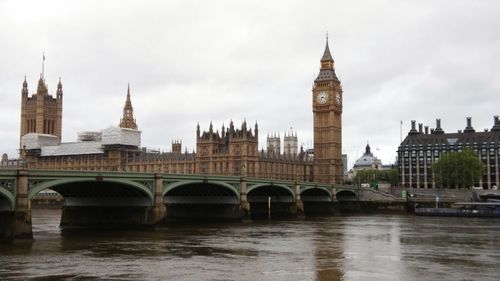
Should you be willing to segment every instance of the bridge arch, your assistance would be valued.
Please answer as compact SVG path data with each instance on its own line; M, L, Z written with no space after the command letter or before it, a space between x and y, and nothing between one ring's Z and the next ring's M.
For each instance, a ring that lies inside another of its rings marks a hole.
M328 188L322 187L311 186L305 188L301 190L301 200L304 202L331 202L332 200L333 195L330 190L326 189Z
M295 194L293 190L288 186L284 184L264 183L255 184L250 186L247 190L247 197L249 202L259 202L264 200L266 203L269 197L271 197L271 201L284 202L290 203L295 202Z
M240 197L239 190L230 184L218 181L201 181L182 181L171 183L165 186L163 190L163 196L166 204L238 204Z
M135 200L134 205L147 206L154 206L154 195L152 190L145 186L139 183L122 179L108 178L101 181L91 180L83 178L74 179L70 178L59 179L41 182L28 191L28 199L31 200L33 196L42 191L47 189L51 189L61 194L68 202L68 198L89 197L97 195L102 195L105 197L128 198L142 198L146 200ZM101 199L103 205L111 205L116 204L126 206L127 203L112 202L108 199Z
M0 188L0 211L13 211L15 207L15 199L14 195L9 192L3 188Z
M335 195L336 200L339 201L358 201L358 195L355 191L346 189L342 189L344 190L339 190Z

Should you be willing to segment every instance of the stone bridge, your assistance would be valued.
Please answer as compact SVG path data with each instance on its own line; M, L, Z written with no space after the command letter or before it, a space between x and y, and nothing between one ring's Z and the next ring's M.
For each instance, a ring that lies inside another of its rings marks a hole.
M330 212L334 201L359 199L358 190L348 187L336 188L331 185L307 182L300 182L227 176L181 175L146 173L82 171L64 171L13 169L0 171L0 238L32 238L30 200L39 192L49 189L54 190L64 197L64 202L60 226L82 226L155 225L165 220L190 218L207 219L236 219L266 217L270 215L276 217L302 216L309 213Z

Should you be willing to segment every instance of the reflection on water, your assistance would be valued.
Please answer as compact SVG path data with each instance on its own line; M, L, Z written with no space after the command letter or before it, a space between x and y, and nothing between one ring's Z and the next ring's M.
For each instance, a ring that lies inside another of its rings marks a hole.
M36 241L31 243L0 244L0 280L50 280L73 279L140 280L374 280L497 280L500 275L500 219L445 218L426 218L409 216L383 215L336 217L326 217L302 220L241 223L173 224L156 229L128 230L81 230L62 233L58 227L60 213L56 210L33 210L33 228Z

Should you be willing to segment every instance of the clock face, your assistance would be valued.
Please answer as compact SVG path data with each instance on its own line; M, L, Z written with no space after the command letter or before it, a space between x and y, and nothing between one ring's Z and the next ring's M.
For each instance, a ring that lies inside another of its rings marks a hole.
M337 92L336 95L336 102L339 106L341 103L341 96L339 92Z
M322 91L317 94L316 99L319 104L325 104L328 100L328 96L327 92L323 91Z

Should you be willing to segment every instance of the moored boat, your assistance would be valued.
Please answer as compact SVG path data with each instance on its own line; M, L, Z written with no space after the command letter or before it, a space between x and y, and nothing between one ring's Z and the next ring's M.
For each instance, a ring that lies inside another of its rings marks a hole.
M458 202L453 204L453 207L449 208L415 208L415 215L424 216L438 216L461 217L500 217L500 202Z

